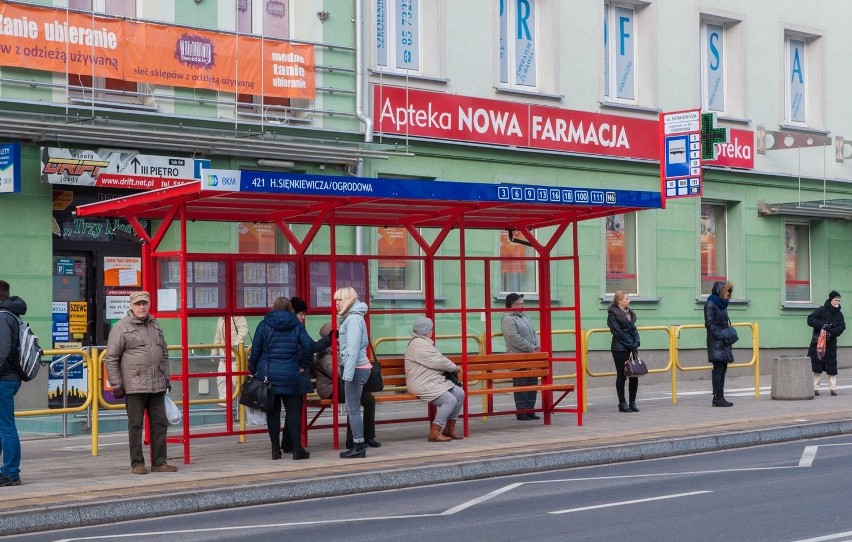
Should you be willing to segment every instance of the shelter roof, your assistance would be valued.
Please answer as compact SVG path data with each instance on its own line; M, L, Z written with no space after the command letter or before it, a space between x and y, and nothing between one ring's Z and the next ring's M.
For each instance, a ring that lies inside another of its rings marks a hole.
M464 182L309 175L283 172L204 170L200 181L76 207L78 216L101 216L143 219L165 219L180 205L187 220L202 221L312 223L328 220L333 212L333 222L338 225L441 227L455 216L465 228L505 229L522 225L532 228L554 225L566 221L579 221L639 210L661 208L660 192L530 185L471 183Z

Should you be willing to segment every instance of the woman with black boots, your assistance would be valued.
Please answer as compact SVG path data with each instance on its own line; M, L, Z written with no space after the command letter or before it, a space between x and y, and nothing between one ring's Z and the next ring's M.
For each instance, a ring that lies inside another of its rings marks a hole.
M284 297L278 297L271 310L257 326L249 360L249 372L261 380L267 378L272 383L275 396L273 409L267 413L267 426L272 446L272 460L279 460L282 455L282 444L279 440L281 429L281 407L284 403L286 420L285 427L287 434L283 440L285 448L292 444L292 460L309 459L310 453L301 447L301 417L304 392L301 387L300 373L310 370L311 358L315 345L293 312L290 300Z
M616 380L616 387L619 403L619 412L640 412L635 403L638 387L638 377L627 378L625 372L625 363L628 359L631 352L636 352L640 344L639 334L635 323L637 318L635 313L629 308L630 299L627 291L617 290L608 309L607 324L613 336L611 346L612 353L617 375ZM629 402L625 400L624 384L629 379Z
M711 404L715 407L730 407L734 404L725 399L724 392L725 376L728 364L733 362L732 346L738 339L736 331L731 324L728 314L727 309L734 285L730 282L716 281L713 286L704 307L705 326L707 335L707 343L708 361L713 364L712 375L713 399Z
M808 316L807 323L813 330L811 343L808 350L808 354L812 362L814 392L815 396L819 396L820 381L822 372L827 372L830 396L837 396L837 339L845 330L845 320L840 306L841 296L838 292L833 290L829 294L823 306L814 311ZM826 345L822 357L818 355L816 346L822 329L826 331Z
M339 345L339 376L343 379L348 424L353 436L353 446L340 453L340 458L365 458L367 445L365 441L364 424L360 405L363 388L370 376L372 365L367 356L366 351L369 341L365 318L368 308L366 304L358 299L356 291L351 287L344 287L336 290L333 297L338 311Z

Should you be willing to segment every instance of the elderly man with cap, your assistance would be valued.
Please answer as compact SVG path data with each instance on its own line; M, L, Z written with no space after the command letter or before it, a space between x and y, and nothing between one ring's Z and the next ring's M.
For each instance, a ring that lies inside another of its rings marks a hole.
M147 474L142 443L144 416L146 412L150 423L151 455L151 472L176 472L177 468L167 463L167 447L166 442L168 423L165 410L164 395L171 387L167 347L162 330L157 322L150 314L150 294L145 291L136 291L129 295L131 307L127 315L117 322L110 331L104 363L116 399L126 398L131 466L133 474Z
M413 323L413 337L409 342L404 359L407 390L424 401L437 407L436 415L430 426L430 430L427 440L431 442L444 442L465 438L454 432L458 416L463 404L465 395L463 389L447 379L445 372L461 373L461 368L440 353L435 346L431 338L433 323L431 319L419 316Z
M507 353L540 352L540 341L531 321L523 312L524 308L524 294L511 293L506 296L505 307L512 310L504 314L501 322L501 326ZM537 396L536 390L528 392L514 392L514 399L517 411L523 411L517 415L517 420L536 420L541 418L534 413ZM538 379L534 377L514 378L512 383L516 386L533 386L538 384Z

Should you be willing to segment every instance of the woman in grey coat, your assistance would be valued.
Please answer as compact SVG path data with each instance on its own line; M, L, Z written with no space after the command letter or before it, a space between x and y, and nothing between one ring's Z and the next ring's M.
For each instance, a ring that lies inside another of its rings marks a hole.
M463 389L447 379L445 372L461 373L461 368L440 353L435 346L431 338L433 323L431 319L419 316L413 323L413 336L408 345L404 359L407 390L411 393L417 395L420 399L437 407L436 415L430 426L430 430L427 440L431 442L444 442L464 438L455 432L458 415L463 405L465 395Z

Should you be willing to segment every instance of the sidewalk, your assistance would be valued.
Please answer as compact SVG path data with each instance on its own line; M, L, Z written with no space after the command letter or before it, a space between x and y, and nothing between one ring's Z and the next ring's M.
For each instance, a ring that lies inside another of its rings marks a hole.
M378 425L377 433L383 447L368 450L366 460L341 460L331 446L331 430L316 430L309 433L311 460L295 462L286 454L282 460L272 462L267 435L250 435L245 445L233 437L191 441L192 464L184 465L182 445L169 444L169 462L179 467L179 472L131 475L125 433L103 438L99 457L92 457L85 440L77 439L72 447L60 438L23 438L22 486L0 488L0 535L111 522L129 517L152 517L160 515L413 486L441 482L674 455L852 432L852 378L840 377L838 397L829 396L827 389L815 400L771 401L767 376L759 398L754 397L753 378L729 377L725 396L736 404L731 408L712 408L709 380L680 382L677 406L671 404L670 384L641 385L638 399L639 413L618 413L612 387L589 388L589 409L580 428L575 414L558 414L550 427L539 421L516 421L513 415L471 419L469 439L447 443L426 443L426 423ZM379 419L394 417L406 412L421 414L426 410L420 403L379 404Z

